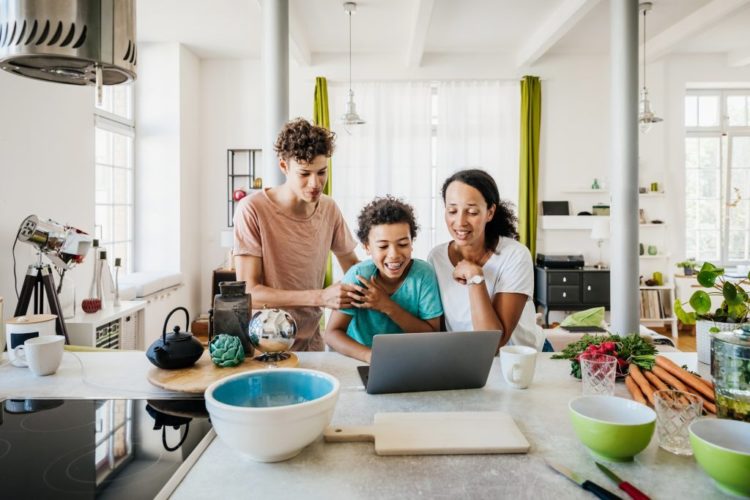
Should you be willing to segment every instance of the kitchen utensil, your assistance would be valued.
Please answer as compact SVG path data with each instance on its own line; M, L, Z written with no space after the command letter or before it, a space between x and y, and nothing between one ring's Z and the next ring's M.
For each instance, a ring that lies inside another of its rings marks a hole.
M462 454L527 453L530 447L528 442L509 415L502 412L412 412L410 413L376 413L372 426L330 426L323 433L326 442L343 442L374 441L376 455L437 455Z
M13 351L17 362L25 363L36 376L44 376L54 374L57 370L62 360L65 337L60 335L44 335L46 336L32 338L27 340L22 344L15 347Z
M584 395L603 395L612 396L614 392L617 363L617 358L612 355L583 353L579 358L581 367L582 383L582 390Z
M9 319L6 323L6 337L9 361L16 366L27 366L22 364L16 364L16 359L14 349L29 339L41 336L50 336L55 334L57 316L53 314L36 314L30 315L19 316Z
M155 386L174 391L197 394L202 394L211 384L228 376L243 372L260 370L272 367L295 368L299 363L298 357L293 353L286 359L277 361L270 365L266 362L259 361L252 358L246 358L243 363L234 367L217 367L211 360L209 352L205 351L194 365L180 369L163 369L156 367L151 367L147 374L147 379Z
M637 454L644 450L648 445L654 432L656 415L651 408L631 400L612 396L582 396L569 401L569 412L575 433L595 458L612 462L630 461Z
M660 447L667 451L679 455L692 455L692 451L690 446L688 429L691 423L702 415L703 400L696 395L682 391L664 390L654 392L654 406L657 416L657 425L656 430Z
M225 444L254 460L264 462L277 462L294 457L306 446L316 440L332 418L340 387L338 379L326 373L307 369L285 369L281 368L242 373L215 382L205 392L206 406L216 433Z
M603 500L616 500L621 498L595 483L586 479L575 472L561 465L546 461L547 465L554 470L563 475L586 490Z
M503 346L500 350L500 357L502 372L507 383L513 387L519 389L525 389L531 384L534 374L537 352L534 348L526 346Z
M750 497L750 440L750 423L724 419L702 418L692 423L689 429L691 443L696 461L700 466L713 480L717 488L723 492L733 496Z
M715 384L715 393L718 417L750 422L750 325L745 325L731 332L721 332L711 335L711 360L712 374Z
M169 370L183 368L193 365L202 355L204 348L200 341L197 339L187 330L190 324L188 310L183 307L177 307L168 314L163 327L162 337L154 342L149 348L146 354L150 362L160 368ZM179 326L175 326L172 333L168 334L166 332L169 320L172 314L179 310L184 311L186 318L186 332L181 334Z
M621 479L620 477L611 470L599 462L595 462L597 467L609 478L617 484L619 488L627 493L633 500L651 500L648 496L630 483Z

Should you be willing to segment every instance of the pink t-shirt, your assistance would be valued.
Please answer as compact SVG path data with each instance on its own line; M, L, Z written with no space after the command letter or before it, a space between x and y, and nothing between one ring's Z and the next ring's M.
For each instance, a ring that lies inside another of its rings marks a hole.
M322 195L312 215L306 218L299 218L288 213L268 197L266 189L240 200L234 215L234 254L262 257L263 285L282 290L302 290L321 289L324 281L328 250L339 256L354 251L356 244L338 207L331 197ZM324 344L318 328L323 310L317 307L287 308L297 321L298 333L292 350L301 351L323 351ZM253 301L253 308L260 309L263 305Z

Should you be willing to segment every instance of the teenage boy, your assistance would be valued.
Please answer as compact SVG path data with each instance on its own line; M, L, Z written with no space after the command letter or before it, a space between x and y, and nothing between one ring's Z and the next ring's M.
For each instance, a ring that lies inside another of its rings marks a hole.
M327 129L313 125L303 119L299 118L286 123L273 146L279 158L279 165L287 180L282 185L265 189L241 200L234 215L234 250L237 279L246 282L255 309L278 307L288 310L294 317L299 327L293 350L302 351L321 351L325 345L318 329L323 307L334 309L349 308L352 300L347 293L356 291L352 285L337 283L322 289L329 250L333 252L345 273L358 260L354 252L356 244L338 207L332 199L322 193L328 177L328 160L333 153L335 135Z

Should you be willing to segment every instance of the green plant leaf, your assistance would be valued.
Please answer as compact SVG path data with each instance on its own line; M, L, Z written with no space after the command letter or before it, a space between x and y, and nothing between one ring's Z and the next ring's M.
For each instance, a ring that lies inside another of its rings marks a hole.
M704 262L700 270L701 272L705 271L709 271L711 272L719 270L719 268L718 268L711 263L709 262ZM723 268L721 271L723 272Z
M691 306L695 311L697 316L704 315L710 311L711 307L711 300L709 295L705 291L699 290L694 293L691 297L689 302Z
M719 328L715 326L709 328L709 333L715 334L720 332Z
M697 276L697 280L701 286L709 288L713 287L719 275L718 273L712 270L701 270Z
M747 304L743 303L736 304L727 304L727 314L729 318L738 323L742 323L746 322L748 313L748 308Z
M722 293L724 298L728 304L735 305L742 302L741 298L738 295L738 291L736 286L732 283L728 282L723 282Z
M679 320L681 322L685 325L694 325L696 320L695 313L691 312L689 313L684 310L680 301L679 300L675 300L673 308L674 308L675 314Z

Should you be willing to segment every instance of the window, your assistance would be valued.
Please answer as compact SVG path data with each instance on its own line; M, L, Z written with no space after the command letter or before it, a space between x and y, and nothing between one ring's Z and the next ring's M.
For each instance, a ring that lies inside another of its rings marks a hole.
M703 90L699 91L689 91L685 98L685 119L686 135L685 139L686 209L686 256L723 265L732 265L750 260L750 90L715 91Z
M95 184L95 236L99 239L101 247L106 248L109 262L114 262L114 258L121 258L123 269L127 272L133 272L134 170L134 143L135 129L133 117L133 90L131 85L105 86L102 104L95 107Z

